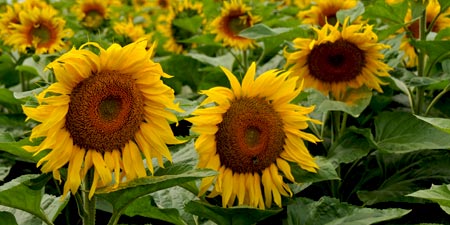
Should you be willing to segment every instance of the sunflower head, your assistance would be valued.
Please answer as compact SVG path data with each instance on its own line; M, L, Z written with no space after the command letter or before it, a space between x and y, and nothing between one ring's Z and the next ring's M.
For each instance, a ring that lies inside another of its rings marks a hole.
M180 110L174 102L174 91L163 83L161 78L169 76L162 71L160 65L152 61L153 48L148 49L146 40L141 39L124 47L114 44L105 50L96 43L88 43L79 49L72 49L47 66L54 72L57 82L51 85L37 96L39 103L38 107L22 106L28 118L40 123L32 129L30 139L46 137L38 146L26 146L25 149L36 154L45 150L51 149L37 164L43 172L52 172L56 179L61 180L60 169L68 165L64 194L70 191L75 194L88 171L93 170L93 178L89 196L93 195L97 187L112 184L117 185L125 180L131 180L148 175L141 156L145 156L148 170L153 173L152 158L157 158L161 165L164 157L171 160L171 156L166 144L181 143L174 137L167 121L177 121L176 116L167 109ZM97 54L83 48L88 45L98 48L101 53Z
M53 7L44 4L35 6L32 4L25 4L28 2L24 2L18 14L18 22L10 25L10 29L8 31L8 35L4 37L5 43L12 46L21 52L26 52L30 51L37 54L46 53L52 53L60 51L67 47L68 44L65 40L73 35L72 30L63 28L65 27L65 20L57 15L58 13ZM20 8L16 6L14 10L19 9Z
M383 62L384 56L380 51L389 47L378 42L376 34L372 30L372 26L364 24L352 25L347 25L348 17L341 28L338 23L333 26L329 24L325 24L321 29L314 29L317 34L317 38L297 38L293 41L296 51L290 53L285 50L285 56L287 60L286 66L290 68L292 76L298 76L304 80L304 86L315 88L322 92L326 95L330 94L337 99L341 99L348 88L356 89L364 86L382 92L380 85L384 83L379 78L389 76L390 67Z
M170 52L181 53L189 48L195 47L188 43L183 43L182 41L191 37L200 32L200 29L195 31L195 28L190 29L183 26L184 25L183 21L198 16L201 21L198 21L203 24L206 22L205 17L203 13L203 4L199 2L194 3L189 0L185 0L175 5L173 10L171 10L166 14L161 14L158 18L158 23L156 29L167 39L164 45L164 49ZM182 23L178 23L180 20Z
M223 1L223 7L221 11L221 15L214 19L211 24L212 30L211 32L216 35L215 41L223 41L224 46L229 46L238 49L243 50L255 47L255 40L254 40L239 36L239 33L243 30L252 26L261 20L261 17L252 15L251 11L251 7L246 5L240 0L231 0L231 2Z
M136 41L140 38L146 37L150 38L151 35L146 33L142 25L140 24L134 24L131 18L130 20L129 18L128 22L118 22L113 25L113 29L115 33L124 37L132 42Z
M441 8L438 0L430 0L426 8L426 22L425 20L427 30L434 20L433 26L430 30L437 33L443 29L450 27L450 9L445 10L444 12L440 12ZM405 52L404 60L407 67L414 67L418 65L418 60L416 52L414 48L410 43L410 39L405 36L401 42L400 49ZM406 32L409 32L412 37L418 39L419 37L419 20L415 20L415 21L411 23L412 19L412 13L410 9L406 13L404 21L407 26ZM403 28L399 32L404 32Z
M300 11L297 15L301 20L303 24L309 24L314 25L323 26L328 23L333 25L337 23L337 19L336 15L339 10L349 9L354 7L358 4L356 0L316 0L317 5L312 5L309 10L304 10Z
M116 0L110 0L106 1L98 0L77 0L76 5L72 9L77 16L78 20L80 21L82 25L88 29L92 29L92 30L100 28L110 17L110 6L117 6L121 3Z
M199 160L198 167L214 169L220 173L216 176L203 179L200 188L200 194L204 193L213 185L210 197L221 195L223 207L236 205L246 205L263 209L272 205L272 200L281 208L281 196L288 196L292 195L290 188L283 180L283 174L290 182L295 182L288 162L297 163L301 168L315 173L318 167L304 144L303 140L314 142L320 141L313 135L302 131L308 127L307 121L318 122L305 116L315 108L289 104L302 90L296 87L297 78L288 76L288 73L280 73L275 70L268 71L255 78L256 67L254 62L245 75L241 85L235 76L227 69L222 68L231 83L231 89L223 87L216 87L202 92L208 96L200 106L204 107L193 112L194 117L187 118L193 124L192 131L200 134L194 145L199 154Z

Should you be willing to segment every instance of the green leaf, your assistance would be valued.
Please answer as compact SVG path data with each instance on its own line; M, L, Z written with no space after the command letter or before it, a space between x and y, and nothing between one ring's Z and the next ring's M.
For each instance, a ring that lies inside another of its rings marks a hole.
M11 134L7 133L0 133L0 151L8 152L9 153L15 156L17 156L17 159L20 160L31 162L36 162L45 155L45 152L42 152L37 155L34 156L33 153L28 152L21 147L27 145L33 146L36 145L39 141L40 140L36 140L36 142L32 142L27 138L22 139L18 142L14 141L14 139Z
M36 68L31 66L23 65L17 65L15 69L20 72L28 74L34 76L38 76L39 74Z
M18 72L13 68L15 68L15 64L14 62L9 55L10 54L1 54L0 57L0 84L4 84L7 88L15 85L19 83L19 79Z
M367 225L389 220L399 218L410 212L410 210L398 209L393 208L391 209L381 209L365 208L351 205L347 203L340 202L336 199L328 197L323 197L317 201L313 201L305 198L297 198L293 204L288 205L287 211L288 215L287 221L289 225L313 225L317 224L336 225L342 224L349 225Z
M14 165L13 161L9 160L6 158L0 158L0 181L3 181L8 175L13 165Z
M382 202L399 202L424 203L424 201L419 199L407 196L407 195L416 191L430 187L434 183L442 183L447 182L450 175L450 151L446 150L427 150L401 154L377 154L377 159L367 163L367 166L362 166L360 171L364 171L361 175L364 180L364 184L362 184L357 193L358 197L366 205L371 205Z
M402 112L383 112L375 120L375 129L376 133L375 138L379 150L392 153L403 153L427 149L443 149L450 148L450 138L449 134L444 132L421 120L420 120L410 113Z
M377 1L373 4L368 5L365 9L364 17L371 18L376 18L381 20L385 23L402 24L404 23L404 19L408 8L408 1L403 1L402 3L393 5L387 4L383 1Z
M211 57L203 54L190 52L192 53L188 53L187 55L203 63L211 65L215 67L220 66L222 66L226 68L231 71L235 59L231 53L228 53L224 55L216 57Z
M408 196L425 199L430 200L439 204L442 209L448 214L450 214L450 185L432 185L430 189L426 190L420 190L410 194L408 194Z
M243 30L239 33L239 36L245 37L249 39L257 39L274 36L287 32L293 29L291 28L271 28L266 25L262 23L260 23L248 28L247 28Z
M201 217L209 219L220 225L250 225L269 217L280 213L283 209L270 209L262 210L254 208L244 207L237 207L225 208L218 206L212 205L204 202L198 201L191 201L186 205L185 210L188 212Z
M446 50L450 48L450 42L448 41L438 41L440 40L432 41L429 40L425 41L419 41L421 40L412 42L413 45L428 55L428 58L426 66L426 74L428 74L436 63L444 59L445 58L450 56L450 53Z
M346 132L331 146L327 156L330 161L335 162L336 167L340 163L348 163L353 162L362 158L368 155L371 150L376 149L376 144L371 133L370 129L359 129L352 127L347 128Z
M364 5L362 2L358 2L356 6L352 8L343 10L339 10L336 14L336 16L342 25L344 22L346 17L348 17L350 18L349 22L350 24L363 14L365 10Z
M66 206L69 201L70 197L70 195L69 194L64 197L60 196L55 196L47 194L45 194L41 202L41 207L44 211L46 215L51 221L55 221L57 217L62 211Z
M186 30L190 33L189 36L191 36L191 35L199 32L202 24L202 20L204 19L198 15L195 16L187 18L177 18L173 20L173 25L182 30ZM188 38L188 36L184 37L182 38Z
M358 89L353 89L349 91L342 101L337 101L326 99L321 102L317 104L317 108L316 111L319 112L324 113L328 111L341 111L345 112L354 117L358 117L361 113L370 103L372 95L372 91L368 90L364 88L360 88ZM318 94L323 95L320 93L316 92L315 96ZM313 96L312 96L314 98L318 98Z
M185 225L184 221L180 217L178 210L171 208L159 208L155 203L152 196L146 195L148 196L141 197L136 200L128 206L124 212L125 215L132 217L137 215L149 218L161 220L172 224L179 225Z
M185 223L192 225L198 224L197 218L193 215L185 211L184 208L187 202L191 201L197 198L197 196L183 188L177 186L162 190L161 190L151 194L156 204L160 207L166 209L176 209L179 214Z
M175 186L184 183L206 177L216 175L216 171L205 169L197 169L189 171L180 174L159 176L151 176L137 179L121 184L116 188L112 187L107 187L96 190L96 196L102 198L111 203L113 210L113 215L112 219L117 219L130 204L138 198L156 191Z
M15 98L13 92L8 89L4 88L0 88L0 105L5 106L11 107L12 106L17 106L23 103L22 101Z
M328 180L338 180L340 179L335 170L336 166L329 160L322 157L317 157L316 156L315 161L319 167L317 173L313 173L302 169L298 165L294 163L290 163L291 169L292 174L297 182L302 183L313 183Z
M440 12L445 12L450 6L450 1L444 0L438 0L440 7Z
M17 225L17 222L13 214L9 212L1 211L0 212L0 224L5 225Z
M415 115L417 118L426 122L441 130L445 132L450 133L450 119L444 118L436 118L424 117L416 115Z
M1 186L0 187L0 204L5 206L22 210L31 214L39 218L49 224L52 224L52 220L48 218L45 212L41 208L41 201L44 194L44 190L42 185L35 186L32 180L40 177L37 175L23 175Z

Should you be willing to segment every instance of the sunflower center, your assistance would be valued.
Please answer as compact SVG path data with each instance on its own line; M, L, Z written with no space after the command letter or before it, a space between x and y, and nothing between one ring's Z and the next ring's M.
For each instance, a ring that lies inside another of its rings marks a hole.
M31 30L31 34L33 37L33 39L38 39L39 41L39 43L46 43L51 40L51 31L48 27L43 24L35 24Z
M354 44L345 40L341 39L334 42L328 42L314 47L308 56L307 63L311 75L321 81L329 83L336 83L348 81L355 79L356 77L360 75L365 65L365 53Z
M169 2L166 0L158 0L158 4L160 7L165 9L169 7Z
M100 102L99 109L99 116L106 121L110 121L114 119L119 113L121 109L122 105L122 100L120 97L114 96L107 96L105 99Z
M144 106L143 97L138 88L129 75L119 73L115 71L107 71L98 73L92 75L81 82L74 88L70 96L69 110L66 116L65 126L71 135L75 144L82 148L100 151L111 151L115 149L122 149L126 143L130 141L134 136L140 125L143 121Z
M227 28L228 26L229 31L232 35L236 35L240 33L243 30L251 26L251 20L250 16L245 13L239 12L231 12L228 18L228 23Z
M85 18L84 17L83 23L86 27L91 28L96 28L100 27L103 22L103 17L101 13L99 11L95 10L91 10L87 12Z
M242 173L253 172L260 172L274 162L279 156L283 149L285 137L282 119L272 106L266 100L259 98L242 98L232 102L230 107L224 115L222 121L218 126L218 130L216 134L216 147L222 164L229 168L234 172Z

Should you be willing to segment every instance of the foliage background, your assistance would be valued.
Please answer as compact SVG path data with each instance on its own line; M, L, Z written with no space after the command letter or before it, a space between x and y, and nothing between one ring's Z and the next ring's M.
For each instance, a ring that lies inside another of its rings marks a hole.
M448 90L450 86L449 28L429 33L424 39L411 41L423 60L421 67L405 68L399 48L402 35L395 32L405 25L404 16L408 8L412 8L413 20L421 20L426 3L412 0L389 6L384 0L364 0L353 9L340 11L336 17L342 22L346 15L355 18L360 15L372 23L380 41L392 47L384 52L386 62L393 68L382 93L355 92L356 100L351 105L329 99L313 89L306 89L296 100L296 104L317 106L311 117L324 121L322 126L310 126L310 131L320 135L323 143L307 146L316 157L321 168L318 174L310 174L293 165L293 175L304 183L290 185L295 194L292 198L283 198L283 207L261 210L244 207L221 208L218 199L199 198L196 182L203 177L214 175L212 171L196 169L197 154L193 146L194 135L189 132L190 124L185 120L204 98L198 91L217 86L230 86L218 66L223 66L239 74L243 74L246 62L257 61L257 73L284 66L283 49L292 47L292 39L300 37L311 37L313 33L310 26L301 24L295 14L300 10L295 4L284 5L280 2L252 1L253 13L262 17L261 23L240 32L242 36L257 40L259 46L244 55L214 42L214 36L207 32L199 32L181 42L194 43L198 46L179 54L167 51L162 45L166 40L162 33L154 32L152 39L159 41L154 60L162 65L164 71L174 77L164 81L175 90L179 102L186 112L178 115L180 121L179 126L172 125L175 135L188 139L186 144L171 147L174 162L163 168L156 168L155 176L137 180L118 191L100 190L97 194L97 224L105 224L114 216L120 224L296 224L450 224L450 212L450 114ZM42 174L35 165L40 156L34 157L20 147L28 143L29 132L35 124L27 123L20 105L32 102L34 94L52 82L50 71L43 71L46 65L61 54L19 54L9 46L1 44L0 71L0 224L81 224L76 198L72 196L61 197L61 184L54 181L50 174ZM139 13L151 13L133 9L131 0L127 6L114 11L120 15L112 17L99 29L87 30L82 27L76 17L69 9L75 1L49 1L59 11L75 34L70 40L75 48L88 41L94 41L105 47L113 43L128 44L129 38L116 34L112 28L114 20L130 16L136 24L143 19ZM338 137L332 135L331 120L323 120L332 114L348 114L345 128ZM220 13L221 2L207 0L203 1L205 17L210 20ZM195 17L178 19L178 29L203 30L202 23ZM439 0L442 13L450 7L450 1ZM154 26L148 26L146 32L156 31Z

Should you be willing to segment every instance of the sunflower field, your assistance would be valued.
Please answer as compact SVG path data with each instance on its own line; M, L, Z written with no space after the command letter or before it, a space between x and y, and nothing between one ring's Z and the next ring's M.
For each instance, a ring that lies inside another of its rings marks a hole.
M17 225L171 224L180 225L283 225L450 224L450 69L450 0L167 0L0 0L0 225Z

